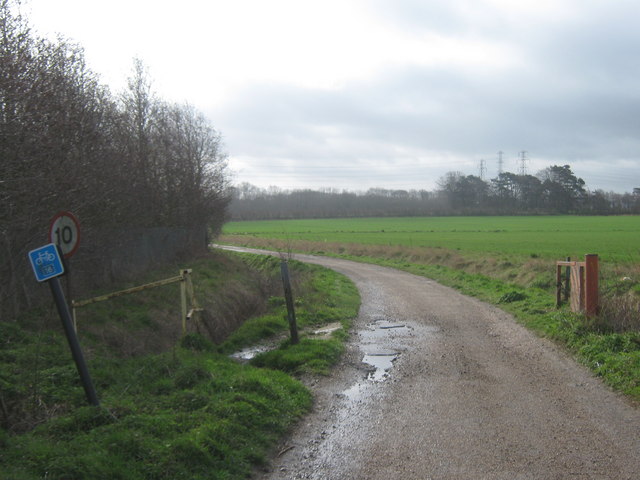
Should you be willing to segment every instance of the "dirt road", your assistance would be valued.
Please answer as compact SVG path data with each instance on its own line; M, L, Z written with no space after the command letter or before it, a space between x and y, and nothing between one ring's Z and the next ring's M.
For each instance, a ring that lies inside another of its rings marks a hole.
M640 410L610 390L558 348L517 325L511 315L427 279L391 269L335 259L297 255L296 259L325 265L350 277L361 291L362 305L344 359L331 378L322 379L312 386L317 395L316 407L283 445L267 471L256 474L257 479L507 479L640 479Z

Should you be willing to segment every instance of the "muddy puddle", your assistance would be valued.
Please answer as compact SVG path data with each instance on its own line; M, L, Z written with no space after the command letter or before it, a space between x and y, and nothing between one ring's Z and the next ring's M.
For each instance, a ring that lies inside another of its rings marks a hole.
M375 352L377 353L364 355L362 361L367 364L373 367L375 369L368 375L368 379L377 382L384 381L389 376L389 372L393 366L393 362L397 359L398 355L397 353L384 354Z
M332 333L342 328L342 324L339 322L333 322L335 323L330 323L323 327L312 331L311 334L322 338L326 338L330 337Z
M342 392L342 396L353 402L357 402L363 399L368 393L370 388L374 384L386 381L392 374L394 363L399 357L404 347L403 340L412 335L413 328L405 323L400 323L384 317L377 316L361 330L357 332L359 339L358 343L362 357L361 361L368 366L367 378L358 382Z
M283 338L280 338L276 341L252 346L233 353L229 356L234 359L241 362L247 362L249 361L259 354L278 348L280 342ZM313 337L322 339L323 338L329 338L336 331L342 328L341 322L334 322L326 325L320 328L306 332L299 332L302 334L306 334Z
M277 345L257 345L259 346L254 346L243 349L228 356L234 359L241 362L247 362L255 357L256 355L275 349Z

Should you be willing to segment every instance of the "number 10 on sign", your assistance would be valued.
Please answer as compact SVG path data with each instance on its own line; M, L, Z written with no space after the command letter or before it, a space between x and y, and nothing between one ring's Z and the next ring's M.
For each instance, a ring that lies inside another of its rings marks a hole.
M49 237L50 242L58 245L63 254L67 258L74 254L78 247L80 232L79 223L76 217L70 212L65 211L57 214L53 219L50 226Z

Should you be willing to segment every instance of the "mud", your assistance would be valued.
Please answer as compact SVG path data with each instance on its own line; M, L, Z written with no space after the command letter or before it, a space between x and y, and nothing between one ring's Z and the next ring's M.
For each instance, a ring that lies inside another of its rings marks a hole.
M363 303L347 346L347 352L332 376L311 383L316 399L314 409L281 445L268 467L254 476L261 479L422 479L640 479L640 413L636 406L613 392L555 345L528 332L502 311L424 278L381 267L321 257L295 256L300 260L322 264L349 276L359 288ZM384 358L386 363L376 363L375 357Z

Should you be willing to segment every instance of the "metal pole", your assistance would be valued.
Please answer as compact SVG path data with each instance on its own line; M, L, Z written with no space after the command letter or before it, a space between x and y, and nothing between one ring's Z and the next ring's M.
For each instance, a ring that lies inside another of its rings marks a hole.
M287 262L283 260L281 263L281 271L284 289L291 338L291 343L295 344L299 343L298 333L294 307Z
M89 373L73 324L68 305L66 302L58 277L55 277L48 281L60 316L71 351L72 355L82 382L88 402L92 405L99 406L100 404Z

